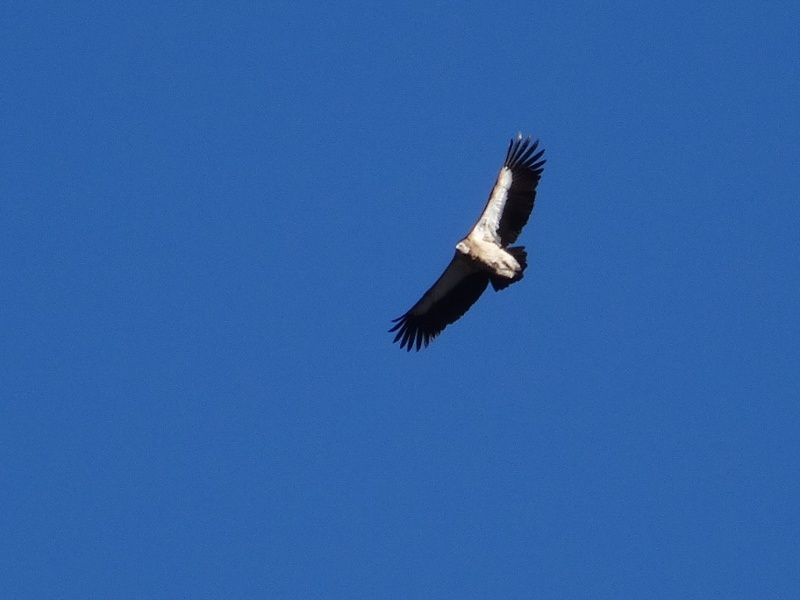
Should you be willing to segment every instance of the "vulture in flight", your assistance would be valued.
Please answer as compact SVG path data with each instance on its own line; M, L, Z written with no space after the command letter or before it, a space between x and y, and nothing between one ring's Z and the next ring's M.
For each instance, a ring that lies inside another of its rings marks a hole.
M535 199L537 185L543 171L543 149L537 152L538 142L518 135L510 141L505 160L482 214L467 236L456 244L454 256L440 277L412 308L393 321L394 325L389 331L396 332L394 340L407 350L424 348L448 325L459 319L477 300L490 282L496 292L522 279L527 263L527 255L523 246L511 247L528 221Z

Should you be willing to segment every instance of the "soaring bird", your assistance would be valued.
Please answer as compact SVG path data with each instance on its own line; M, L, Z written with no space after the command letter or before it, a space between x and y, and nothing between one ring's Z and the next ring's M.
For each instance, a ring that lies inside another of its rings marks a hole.
M456 321L476 302L490 282L496 292L522 279L527 265L527 255L524 246L508 247L515 242L531 213L545 162L542 149L537 152L539 142L518 135L510 141L505 160L483 211L468 235L456 244L454 256L440 277L406 313L392 321L395 325L388 331L395 332L394 342L409 351L414 347L418 351L444 330L446 326Z

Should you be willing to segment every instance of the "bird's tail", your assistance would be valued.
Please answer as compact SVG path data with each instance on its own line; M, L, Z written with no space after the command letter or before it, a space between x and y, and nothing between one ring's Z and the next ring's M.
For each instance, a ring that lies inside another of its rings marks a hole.
M508 278L497 275L491 275L491 284L495 291L499 291L520 280L523 278L524 272L527 267L527 254L525 248L521 246L519 247L515 247L507 248L506 251L512 255L519 264L521 268L512 278Z

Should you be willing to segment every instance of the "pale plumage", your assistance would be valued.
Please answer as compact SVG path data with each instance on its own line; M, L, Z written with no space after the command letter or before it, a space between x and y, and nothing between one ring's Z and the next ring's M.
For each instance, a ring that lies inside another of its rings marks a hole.
M543 150L536 152L539 143L519 135L510 142L506 157L483 212L467 236L456 244L455 255L442 275L410 310L395 320L390 332L396 332L394 340L407 350L423 348L448 325L460 318L482 294L490 282L496 292L523 278L527 257L524 247L507 247L516 240L531 214L536 194L536 189L543 170Z

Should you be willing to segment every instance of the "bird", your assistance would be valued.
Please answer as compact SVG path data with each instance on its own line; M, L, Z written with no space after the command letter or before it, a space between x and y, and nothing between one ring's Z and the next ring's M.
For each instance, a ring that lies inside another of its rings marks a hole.
M478 299L490 283L495 291L500 291L522 279L527 265L527 254L524 246L509 246L515 242L530 217L545 162L543 150L538 150L539 142L519 133L510 140L505 159L484 209L469 233L456 244L454 256L440 277L407 312L393 320L389 333L395 333L394 342L409 351L425 347L449 325L458 320Z

